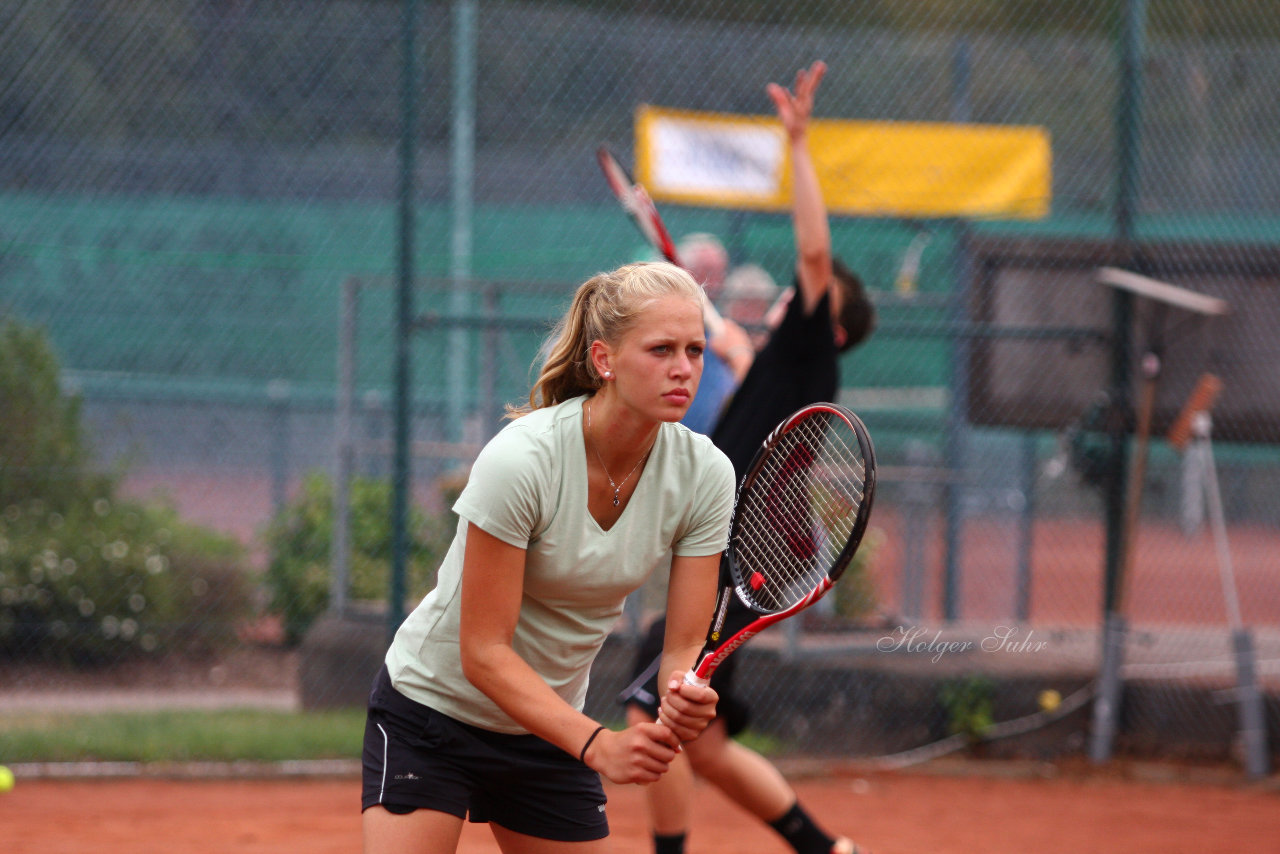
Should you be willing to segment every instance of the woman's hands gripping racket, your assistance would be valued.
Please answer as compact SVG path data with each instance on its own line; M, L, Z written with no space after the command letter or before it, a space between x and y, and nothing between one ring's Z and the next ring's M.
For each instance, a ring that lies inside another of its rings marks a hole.
M806 406L779 424L756 453L739 489L721 574L724 580L705 645L694 668L684 678L692 684L705 685L721 662L758 632L811 606L830 589L850 563L865 533L874 498L876 471L874 448L865 426L855 413L834 403L819 403ZM729 607L735 597L750 610Z
M677 248L646 188L632 180L631 176L607 148L602 147L597 150L597 158L608 185L625 211L651 246L668 262L684 268L678 257ZM709 299L703 298L704 322L713 337L720 334L723 328L723 321Z

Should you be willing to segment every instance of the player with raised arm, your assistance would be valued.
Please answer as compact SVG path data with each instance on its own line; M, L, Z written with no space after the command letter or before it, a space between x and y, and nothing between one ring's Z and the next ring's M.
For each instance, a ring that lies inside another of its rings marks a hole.
M816 92L827 68L823 62L797 72L793 90L771 83L767 90L787 135L793 173L792 219L796 246L795 288L765 322L771 331L768 341L756 356L712 432L713 441L728 455L741 478L759 446L781 418L809 403L834 400L839 387L839 355L866 339L874 325L874 311L857 277L833 257L827 213L809 149L808 128ZM859 850L849 838L831 836L808 815L779 771L766 759L730 737L745 727L749 709L731 693L734 660L731 656L716 672L711 684L720 696L716 720L684 752L661 782L645 787L657 854L682 854L693 804L693 776L696 772L757 818L775 829L799 854L847 854ZM653 625L637 659L637 681L624 695L629 723L654 719L657 690L651 663L665 630L661 619ZM738 340L727 334L720 345L738 347L745 335ZM743 331L726 320L726 332ZM729 607L746 609L735 597Z

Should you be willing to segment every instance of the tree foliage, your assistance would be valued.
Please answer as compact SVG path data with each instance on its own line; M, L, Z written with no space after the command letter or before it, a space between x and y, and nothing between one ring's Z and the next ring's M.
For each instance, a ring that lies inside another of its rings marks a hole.
M266 581L271 596L269 609L283 618L286 639L293 644L300 640L311 624L330 604L334 501L332 481L323 473L314 473L306 479L298 497L279 513L268 528L266 539L270 557ZM348 595L355 600L383 602L388 596L392 557L392 490L389 481L370 478L354 478L350 487L351 550ZM416 509L410 512L406 589L412 597L420 597L434 586L437 567L447 549L457 523L454 514L431 517Z
M12 318L0 318L0 508L36 495L60 504L74 493L84 475L85 451L80 429L79 400L62 395L59 386L59 363L45 335L38 329L22 325Z
M43 333L9 318L0 321L0 657L64 661L81 665L107 664L132 656L158 656L174 652L208 653L234 639L236 628L249 613L251 586L238 542L182 521L173 507L157 502L145 503L119 498L116 480L94 471L81 426L78 400L61 394L59 362Z

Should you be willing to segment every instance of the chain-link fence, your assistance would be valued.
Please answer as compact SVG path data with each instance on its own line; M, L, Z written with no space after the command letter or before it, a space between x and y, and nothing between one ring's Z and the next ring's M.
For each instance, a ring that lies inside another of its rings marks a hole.
M412 210L414 332L410 349L415 520L409 596L428 585L459 470L499 425L501 405L525 397L540 339L579 281L645 251L600 178L593 153L601 144L634 161L636 106L769 116L764 87L820 57L830 66L815 111L823 119L1042 127L1052 142L1052 204L1044 219L832 217L834 248L869 284L880 315L875 335L844 359L841 398L869 423L884 471L864 568L873 602L841 606L752 642L764 675L741 686L762 708L756 722L796 748L879 756L926 745L959 729L1034 715L1041 687L1088 699L1102 663L1104 614L1122 615L1130 632L1116 665L1128 688L1116 732L1125 747L1221 752L1236 738L1234 637L1249 634L1272 728L1278 711L1280 399L1273 329L1280 315L1279 17L1271 3L1120 2L676 3L315 0L305 3L12 0L0 6L0 317L6 326L0 473L0 654L13 661L96 662L238 642L238 627L270 615L296 643L318 615L386 597L395 404L396 298L405 210ZM719 234L735 264L753 263L789 283L795 252L786 213L663 204L671 232ZM1164 436L1204 373L1221 378L1213 432L1179 451ZM1118 268L1225 301L1227 314L1198 313L1097 273ZM52 355L80 405L34 409ZM622 645L662 600L647 587L618 630ZM406 9L416 9L412 98L402 93ZM836 714L861 721L857 744L818 738ZM770 699L798 671L808 675L791 714ZM1125 489L1135 471L1144 485L1137 504ZM412 160L405 158L401 131L412 121Z

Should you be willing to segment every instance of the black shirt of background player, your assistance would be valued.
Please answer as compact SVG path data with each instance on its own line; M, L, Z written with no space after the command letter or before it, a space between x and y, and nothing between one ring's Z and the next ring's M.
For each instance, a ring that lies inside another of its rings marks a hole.
M805 405L825 401L834 402L839 383L838 351L833 335L828 294L824 294L812 312L806 316L798 285L783 320L773 332L724 410L711 434L712 442L730 458L739 484L756 451L779 422Z

